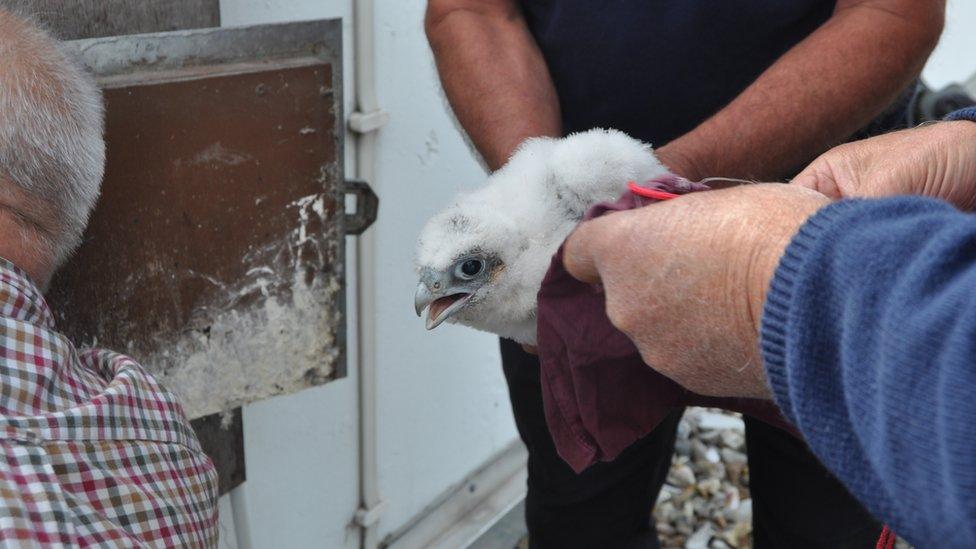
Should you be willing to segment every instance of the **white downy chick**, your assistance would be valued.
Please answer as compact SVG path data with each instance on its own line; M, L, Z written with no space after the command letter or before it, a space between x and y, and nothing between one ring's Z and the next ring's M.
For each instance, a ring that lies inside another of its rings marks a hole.
M416 266L420 281L414 301L418 317L428 308L427 329L432 329L447 321L486 331L526 344L535 344L537 294L554 253L592 205L617 199L630 181L645 181L670 173L654 156L652 148L616 130L595 129L559 139L535 138L524 141L503 168L492 174L483 188L458 195L454 203L428 221L420 236L416 256Z

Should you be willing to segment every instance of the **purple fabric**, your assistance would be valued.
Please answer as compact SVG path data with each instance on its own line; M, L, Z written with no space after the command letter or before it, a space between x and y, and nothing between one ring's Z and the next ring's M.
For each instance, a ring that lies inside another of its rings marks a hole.
M541 366L543 397L547 422L559 454L577 473L599 461L611 461L628 446L650 432L674 408L691 405L724 408L743 412L795 434L794 428L783 420L773 402L754 399L723 399L703 396L689 392L645 364L633 343L610 323L605 313L604 295L601 286L578 282L565 271L562 261L563 251L561 247L554 257L538 295L538 347ZM597 205L588 212L586 220L609 213L641 207L654 202L627 192L616 203ZM648 187L679 194L709 189L704 185L673 176L646 183Z

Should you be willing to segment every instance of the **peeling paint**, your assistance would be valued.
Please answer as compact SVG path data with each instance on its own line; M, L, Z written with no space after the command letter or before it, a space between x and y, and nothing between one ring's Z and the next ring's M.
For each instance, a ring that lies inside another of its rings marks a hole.
M278 244L252 249L241 260L250 267L243 280L227 285L211 275L184 269L177 277L200 278L220 289L220 297L213 305L196 310L189 329L176 341L164 346L165 350L145 358L143 362L162 382L179 397L189 417L193 418L229 410L242 404L276 395L294 392L323 382L335 375L343 348L335 338L335 327L342 323L340 269L326 268L341 262L334 225L329 222L325 194L314 194L297 199L287 207L295 210L297 225Z
M340 289L337 279L319 280L307 286L299 272L294 272L290 282L291 294L288 300L266 299L260 304L242 311L231 309L216 316L205 331L194 331L186 335L163 356L151 357L145 362L158 373L160 381L179 397L189 417L197 417L228 410L245 403L279 394L294 392L322 382L333 375L341 353L329 329L340 320L334 301Z
M219 163L234 166L247 162L251 157L244 153L226 148L220 142L216 142L199 153L188 164L195 165L215 163Z

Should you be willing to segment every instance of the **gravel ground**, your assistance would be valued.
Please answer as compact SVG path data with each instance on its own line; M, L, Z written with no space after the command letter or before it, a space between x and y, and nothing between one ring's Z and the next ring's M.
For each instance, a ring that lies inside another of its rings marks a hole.
M656 504L654 515L663 548L708 549L751 548L752 503L749 493L749 474L746 456L744 426L739 414L716 409L688 408L679 425L675 451L669 475ZM909 543L899 538L894 549L913 549Z
M744 423L738 414L709 409L689 408L680 422L671 471L657 501L654 514L663 548L713 549L750 548L752 509L748 486L748 470L745 448Z
M744 424L739 414L715 409L688 408L679 424L671 470L655 506L654 517L663 549L751 549L752 502L749 492L749 474L745 446ZM895 549L911 549L910 545L899 539ZM528 547L524 539L518 548Z

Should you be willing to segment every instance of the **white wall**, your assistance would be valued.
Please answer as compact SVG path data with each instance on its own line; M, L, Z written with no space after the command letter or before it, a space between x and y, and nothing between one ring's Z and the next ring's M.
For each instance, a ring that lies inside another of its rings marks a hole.
M377 79L380 105L391 114L390 124L380 131L376 181L371 182L381 198L379 222L374 226L377 244L377 310L380 490L387 505L379 524L380 538L402 527L439 496L513 441L516 437L494 337L450 326L428 333L412 310L416 282L411 263L414 240L426 218L443 206L458 188L479 183L484 177L445 113L422 27L423 2L376 0ZM255 547L358 547L359 538L350 521L358 505L358 445L355 363L350 362L350 377L313 389L245 407L244 416L248 480L244 488ZM345 91L346 115L351 111L353 94L352 0L220 0L224 26L332 17L344 17ZM347 139L347 172L352 173L352 140Z
M379 365L380 477L382 491L392 504L382 521L381 536L416 514L451 483L459 481L477 465L509 444L516 437L498 355L497 338L449 325L428 333L412 309L417 280L411 269L414 241L426 219L441 208L463 186L482 183L485 177L466 148L443 107L433 63L422 30L423 2L376 0L379 101L391 114L391 124L382 130L379 140L378 187L381 198L381 221L376 228L378 247L378 341L382 342L377 357Z
M924 80L931 86L937 89L954 82L963 83L976 72L976 3L971 0L948 0L946 27L939 44L929 61L923 73Z

